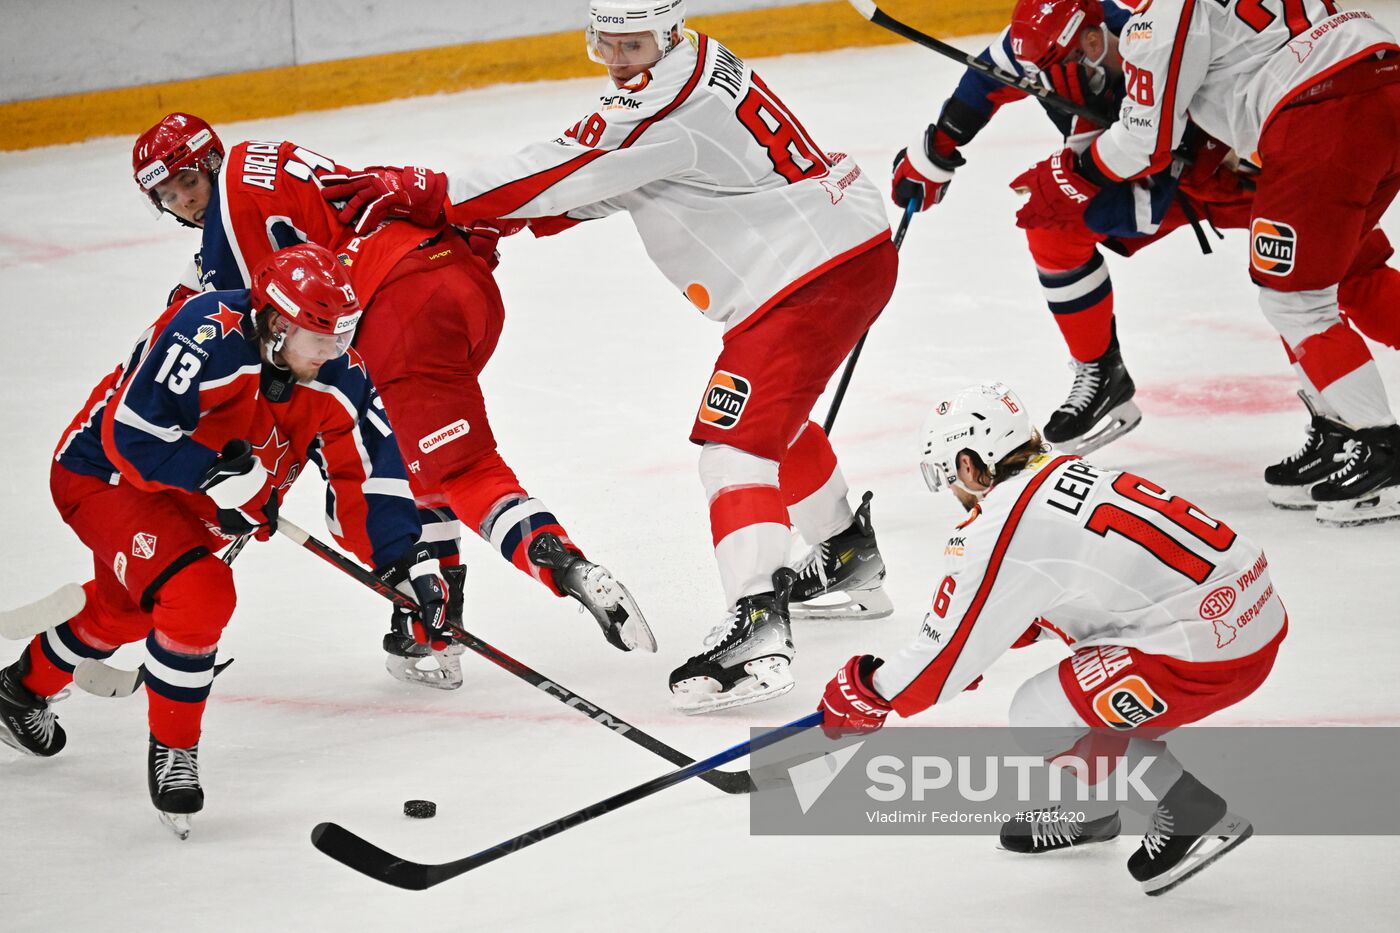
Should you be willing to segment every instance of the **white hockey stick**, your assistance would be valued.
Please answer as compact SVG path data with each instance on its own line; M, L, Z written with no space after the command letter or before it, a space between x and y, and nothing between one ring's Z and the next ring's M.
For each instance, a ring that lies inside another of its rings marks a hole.
M31 604L14 609L0 612L0 636L10 640L27 640L38 634L63 623L77 615L85 607L86 597L81 585L70 583L62 586L53 593Z

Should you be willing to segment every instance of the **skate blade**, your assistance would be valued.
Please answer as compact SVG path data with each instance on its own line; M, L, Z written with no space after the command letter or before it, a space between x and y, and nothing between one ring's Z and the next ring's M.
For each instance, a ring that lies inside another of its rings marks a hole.
M744 668L750 674L728 690L721 692L709 692L694 690L673 693L672 702L674 708L686 715L700 715L757 703L782 696L794 688L795 684L787 659L770 657L748 662Z
M1329 527L1351 527L1384 522L1400 519L1400 486L1391 486L1357 498L1335 502L1317 502L1316 520L1318 524Z
M0 742L14 749L27 756L34 757L44 757L21 744L4 726L0 726Z
M162 811L157 811L162 824L181 840L186 840L192 831L191 814L175 814Z
M1203 836L1175 869L1149 881L1142 882L1143 891L1149 896L1161 896L1200 872L1252 836L1254 831L1251 822L1228 812L1225 817L1208 833Z
M619 592L619 603L626 611L628 616L618 632L629 651L639 648L650 653L658 652L658 643L630 591L621 583L613 581Z
M1318 504L1311 496L1312 484L1305 486L1290 486L1266 485L1268 501L1276 508L1284 510L1310 511L1317 508Z
M794 603L788 608L791 620L856 620L885 618L893 614L893 605L882 586L878 585L872 589L835 591L801 603Z
M1080 437L1055 446L1068 453L1081 456L1097 450L1134 429L1141 423L1142 413L1134 401L1128 400L1105 414L1093 429Z
M440 690L454 690L462 687L463 679L459 666L454 670L442 667L425 669L417 666L418 662L429 658L403 658L393 655L387 655L385 665L387 672L398 681Z

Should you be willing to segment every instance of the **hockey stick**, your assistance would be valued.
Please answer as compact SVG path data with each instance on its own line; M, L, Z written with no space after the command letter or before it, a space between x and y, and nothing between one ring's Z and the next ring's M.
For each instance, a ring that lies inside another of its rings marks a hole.
M823 426L823 432L829 435L853 374L853 370L861 352L869 332L868 328L854 348L845 366L835 394ZM915 198L909 201L893 238L893 244L896 250L900 249L913 216L919 209L919 199Z
M677 765L692 765L694 760L564 687L456 625L449 625L449 631L457 641L487 660L632 742ZM310 551L385 598L408 610L417 611L416 601L384 583L367 570L335 549L318 540L284 517L278 517L278 529L285 537ZM728 794L745 794L753 789L748 771L722 772L700 775L703 780Z
M947 57L983 74L992 80L1035 97L1045 104L1105 126L1112 122L1112 117L1059 95L1030 78L1009 73L992 64L914 28L892 17L880 9L873 0L847 0L860 15L874 24Z
M49 595L28 605L0 612L0 636L10 640L26 640L76 616L85 607L86 597L83 588L79 584L67 583Z
M409 861L389 853L336 823L321 823L312 830L311 841L318 850L343 864L383 883L408 890L423 890L481 867L505 856L697 776L704 778L712 769L821 723L823 714L817 711L793 722L731 747L715 755L650 780L462 859L439 864L426 864Z

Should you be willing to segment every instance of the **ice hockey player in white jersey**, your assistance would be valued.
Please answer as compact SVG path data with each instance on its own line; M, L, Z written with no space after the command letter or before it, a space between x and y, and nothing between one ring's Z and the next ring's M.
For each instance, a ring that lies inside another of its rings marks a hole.
M1346 525L1400 518L1400 430L1366 343L1339 316L1338 287L1366 238L1400 190L1400 44L1364 9L1341 11L1332 0L1292 0L1272 8L1255 0L1152 0L1139 6L1121 29L1118 45L1127 86L1118 120L1081 153L1065 148L1017 179L1032 195L1017 217L1022 227L1080 223L1090 199L1106 184L1144 176L1169 164L1189 120L1260 166L1250 223L1250 275L1259 287L1262 312L1281 335L1299 372L1307 401L1330 430L1311 432L1305 449L1265 472L1275 502L1286 492L1316 508L1319 522Z
M969 387L936 407L926 426L921 466L930 489L949 488L971 513L946 542L944 571L916 640L889 661L867 655L852 658L825 689L823 728L832 733L878 729L892 711L906 717L953 698L976 683L1002 653L1046 636L1063 638L1073 654L1022 684L1009 709L1010 724L1057 737L1053 748L1038 749L1051 759L1085 741L1095 741L1099 753L1131 761L1154 756L1144 780L1159 800L1148 835L1127 866L1148 893L1162 893L1246 839L1253 830L1155 741L1162 733L1205 717L1250 695L1267 678L1287 629L1286 611L1270 579L1267 559L1257 544L1152 481L1130 473L1104 469L1045 448L1018 397L1002 383ZM1083 820L1039 820L1029 813L1004 825L1001 843L1012 851L1042 853L1115 837L1120 829L1116 810Z
M789 606L822 604L835 594L847 597L837 608L815 610L867 617L891 611L878 586L884 574L866 504L853 511L830 442L808 415L834 371L884 307L893 289L897 260L880 192L848 155L819 148L794 114L744 61L711 37L684 29L684 0L593 0L587 33L589 55L609 69L610 87L561 137L527 146L510 157L465 166L446 175L418 168L374 171L327 184L325 194L367 230L389 215L430 224L444 212L452 224L480 218L528 219L537 236L626 210L651 258L695 310L725 326L724 345L689 435L702 449L699 465L730 619L707 640L708 648L671 673L670 685L679 709L700 712L764 700L792 689ZM790 518L813 550L794 573L786 568Z

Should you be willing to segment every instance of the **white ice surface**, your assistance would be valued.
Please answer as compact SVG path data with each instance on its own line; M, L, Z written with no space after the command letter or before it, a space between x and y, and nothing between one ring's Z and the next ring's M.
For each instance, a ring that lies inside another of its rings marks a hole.
M1386 928L1399 903L1394 840L1260 837L1167 898L1145 899L1122 867L1134 840L1027 864L982 838L750 838L746 804L692 781L426 893L399 892L365 879L313 851L307 837L314 823L333 819L412 859L455 859L670 769L667 765L468 653L464 690L441 694L398 684L382 671L383 604L283 540L250 547L238 561L241 601L220 652L239 661L219 680L208 708L201 764L209 802L183 845L159 826L146 798L144 702L74 697L57 706L70 743L56 760L21 759L0 748L0 930L381 930L802 930L1251 929ZM546 500L588 552L624 579L647 610L662 653L627 657L606 646L593 624L469 540L468 628L668 743L700 757L812 710L824 682L851 653L893 651L914 633L938 570L939 545L957 507L926 494L913 462L916 433L931 401L969 381L1008 380L1043 420L1069 389L1065 355L1013 218L1009 178L1053 149L1057 138L1034 104L1008 107L972 146L948 201L915 221L905 247L899 289L870 338L833 436L854 491L871 488L896 616L876 624L818 624L798 631L797 689L767 705L691 720L668 710L666 673L696 649L721 608L704 503L686 434L721 338L651 267L628 220L617 216L548 240L510 239L500 273L509 324L484 382L500 447L532 493ZM1264 501L1261 468L1301 442L1305 418L1276 338L1258 312L1239 231L1204 258L1186 231L1129 262L1112 257L1123 351L1138 384L1143 426L1092 459L1152 476L1264 544L1293 625L1270 681L1212 723L1400 724L1399 524L1331 531ZM129 139L0 155L0 294L7 337L0 345L1 604L12 607L90 573L87 553L55 513L46 489L50 450L88 392L153 318L197 241L193 232L148 216L129 177ZM290 138L349 163L416 163L446 168L560 131L584 113L597 82L574 81L494 89L219 127L224 139ZM916 137L958 75L955 65L912 46L770 59L760 69L825 147L851 152L883 187L892 153ZM1045 645L1000 660L980 688L917 723L1001 724L1015 687L1062 655ZM324 537L318 483L307 480L285 507L295 520ZM399 806L414 796L438 801L436 820L410 823ZM1400 402L1400 358L1382 349L1377 358L1393 397Z

